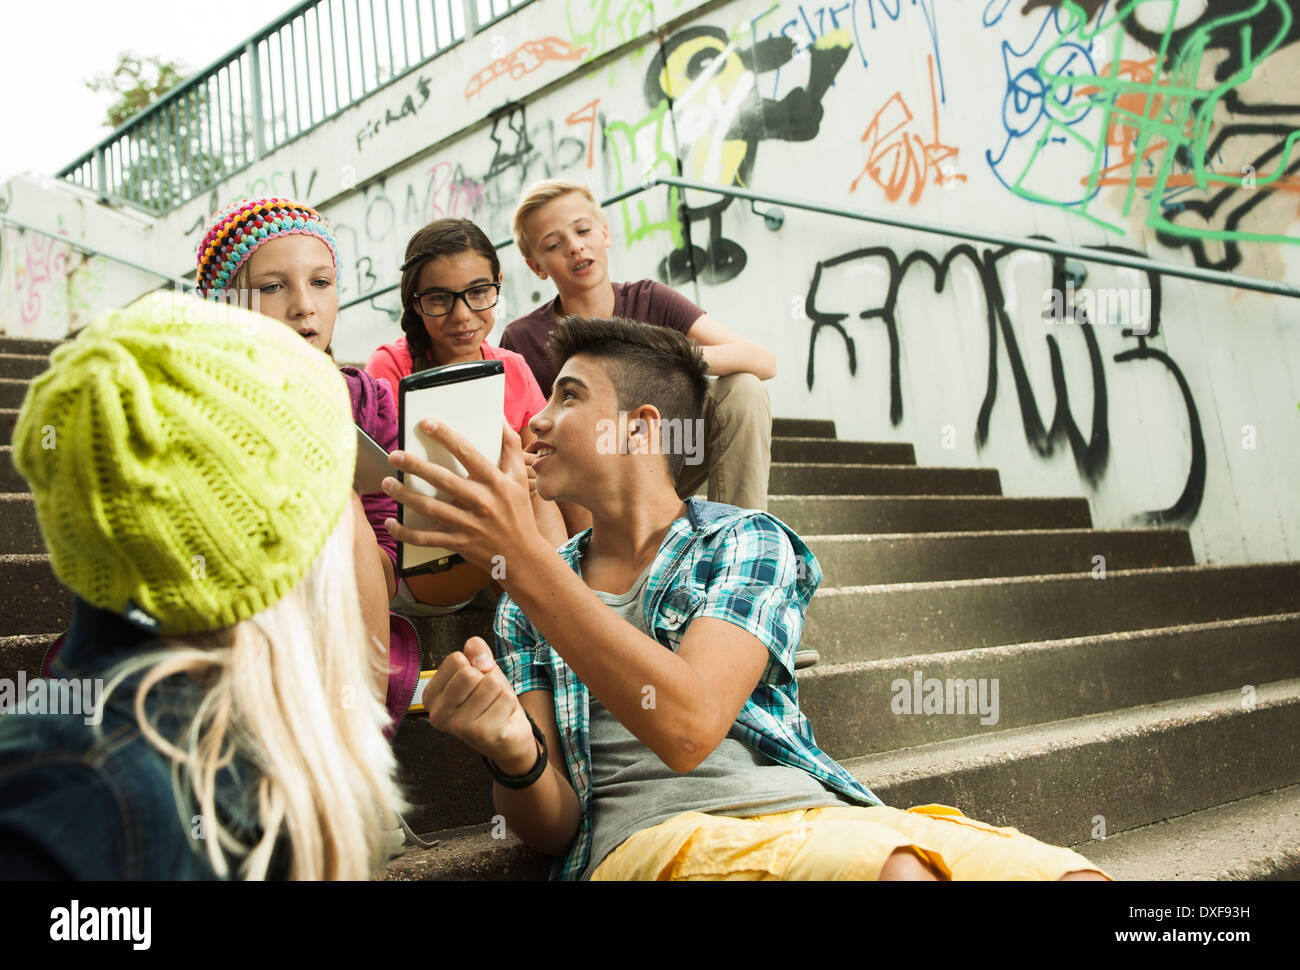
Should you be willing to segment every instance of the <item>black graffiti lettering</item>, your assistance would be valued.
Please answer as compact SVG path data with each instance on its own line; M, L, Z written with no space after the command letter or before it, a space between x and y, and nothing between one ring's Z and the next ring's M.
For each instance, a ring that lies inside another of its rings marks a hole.
M530 127L525 106L520 104L510 104L494 117L490 137L495 149L487 171L482 177L483 199L493 211L511 211L526 184L539 179L554 177L580 164L586 157L587 147L581 139L571 136L557 136L554 122L549 120ZM470 182L458 168L454 183L463 186ZM470 202L475 210L483 203L474 197Z
M300 188L298 174L296 171L291 173L291 182L293 191L293 195L296 200L306 200L310 198L314 184L318 175L318 170L313 168L307 179L306 188Z
M1092 417L1086 435L1074 418L1061 343L1056 334L1045 335L1054 398L1049 425L1045 421L1031 381L999 271L1017 248L1007 247L978 251L969 243L952 246L941 258L918 249L901 258L888 247L865 247L821 260L815 265L805 301L805 311L811 325L806 380L809 391L814 388L817 340L828 328L843 340L849 376L857 376L857 346L845 323L854 309L834 305L827 292L827 272L852 263L873 261L888 274L884 296L856 312L858 320L880 320L889 341L889 408L891 425L899 426L904 416L900 369L901 343L898 304L900 288L909 271L922 265L934 274L934 293L943 293L957 260L963 259L973 268L984 298L988 353L986 391L975 422L975 445L980 449L988 443L993 409L997 399L1000 351L1004 351L1010 368L1025 439L1034 454L1047 460L1067 443L1079 474L1094 487L1106 473L1110 457L1109 402L1105 363L1095 327L1108 321L1087 319L1086 308L1075 303L1067 311L1078 325L1061 330L1061 339L1082 341L1092 388ZM1174 359L1147 346L1147 338L1158 333L1161 308L1161 281L1158 273L1146 272L1146 286L1151 293L1150 318L1140 332L1129 326L1120 332L1125 339L1137 338L1138 348L1115 355L1114 362L1144 359L1159 360L1175 376L1187 410L1193 454L1181 496L1170 508L1141 513L1139 519L1153 523L1189 522L1197 515L1203 494L1206 471L1205 446L1193 395ZM1054 292L1066 292L1065 260L1054 255L1050 259L1050 284ZM1103 246L1096 249L1139 255L1123 247Z
M1010 364L1027 443L1042 457L1050 457L1063 437L1069 443L1078 469L1091 484L1095 484L1105 471L1109 454L1109 437L1107 429L1107 391L1100 350L1094 331L1078 305L1068 308L1075 321L1084 325L1068 330L1081 332L1088 354L1094 391L1092 429L1086 442L1069 409L1069 396L1059 344L1055 336L1046 336L1053 387L1056 399L1050 428L1045 430L1036 398L1027 372L997 271L998 263L1017 250L1005 247L994 253L986 250L982 278L990 304L994 307ZM1059 292L1065 291L1064 259L1052 257L1052 287ZM996 382L990 385L981 414L986 423L991 414ZM981 437L987 439L988 426L985 422ZM990 354L996 355L997 345L990 343Z
M356 272L359 282L359 293L364 294L374 289L378 281L373 271L372 259L366 255L357 259L355 265Z
M1138 522L1150 525L1186 524L1195 519L1203 500L1207 469L1206 450L1197 408L1189 386L1180 368L1166 353L1147 346L1145 338L1139 337L1140 347L1114 355L1113 360L1119 363L1146 359L1155 360L1165 365L1178 385L1187 412L1191 451L1188 475L1181 493L1173 505L1165 509L1144 512L1135 517Z

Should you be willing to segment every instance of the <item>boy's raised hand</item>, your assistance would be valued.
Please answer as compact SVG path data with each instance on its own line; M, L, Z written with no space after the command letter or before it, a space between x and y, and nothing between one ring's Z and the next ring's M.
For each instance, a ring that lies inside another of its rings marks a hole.
M485 641L478 636L466 641L463 651L452 652L442 663L426 688L423 699L431 724L440 731L452 734L480 754L489 758L507 775L525 775L537 760L537 745L523 708Z
M465 559L498 576L500 566L504 564L508 579L512 559L518 564L540 550L553 551L537 529L531 505L527 474L519 435L503 421L502 448L498 466L494 466L477 449L444 422L421 421L421 429L445 447L467 469L468 479L406 452L396 451L389 455L389 464L409 475L419 476L451 500L443 501L420 492L392 477L383 480L384 492L402 504L436 521L440 528L415 530L389 519L385 526L398 541L424 546L449 548L461 554Z

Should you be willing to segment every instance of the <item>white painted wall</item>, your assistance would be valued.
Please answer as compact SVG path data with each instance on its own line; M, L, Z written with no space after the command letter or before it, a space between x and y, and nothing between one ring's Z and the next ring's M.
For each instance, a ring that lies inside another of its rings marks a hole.
M164 273L191 274L194 250L212 209L246 195L287 194L321 207L334 224L342 247L344 301L393 285L408 236L433 217L463 214L504 239L520 188L552 174L585 179L603 196L682 166L684 176L898 218L1089 246L1121 246L1166 262L1200 264L1262 279L1300 281L1295 177L1272 185L1268 173L1298 165L1282 148L1300 116L1287 110L1300 81L1300 45L1269 47L1281 0L1254 18L1255 50L1240 64L1226 63L1220 5L1186 0L1170 29L1168 2L1129 0L1118 24L1113 3L1092 24L1074 24L1072 13L1001 0L847 0L843 3L539 0L154 224L32 182L0 189L0 207L89 242L107 237ZM713 316L776 350L781 370L770 386L777 415L834 418L841 437L915 442L919 463L998 467L1007 495L1087 495L1099 527L1147 522L1186 499L1168 521L1189 525L1199 559L1230 562L1300 557L1300 302L1163 277L1155 328L1126 302L1088 327L1042 319L1053 275L1050 257L973 242L969 259L956 239L796 211L774 232L740 200L721 210L717 246L745 258L745 267L680 285ZM32 258L9 229L0 263L4 332L53 334L80 325L88 311L158 283L106 266L95 299L69 268L62 303L51 295L34 316L22 301ZM610 208L615 279L651 277L684 237L662 187ZM360 359L398 333L392 291L344 312L334 343L341 359ZM1176 46L1204 36L1208 52L1179 75L1185 90L1213 90L1217 65L1238 76L1213 100L1172 96L1167 70L1156 81L1150 47L1166 32ZM554 294L506 249L500 325ZM1077 304L1151 288L1147 275L1090 262ZM890 345L880 314L889 307L897 331L900 415L891 420ZM1202 175L1187 169L1165 143L1171 137L1196 150L1220 138ZM917 251L939 260L958 250L941 291L926 265L890 268ZM674 51L675 107L661 99L660 41ZM1051 437L1059 396L1052 374L1053 341L1068 402ZM829 325L813 328L837 314L857 356L850 374L846 341ZM695 245L709 245L709 222L701 218L688 228ZM991 344L986 299L1006 310ZM1091 75L1052 88L1043 73ZM1081 437L1077 460L1065 429L1071 421ZM690 207L710 206L717 197L688 193ZM1094 433L1094 403L1105 400L1105 420ZM1027 432L1025 413L1036 413L1042 433ZM1240 123L1267 126L1262 134L1242 134Z

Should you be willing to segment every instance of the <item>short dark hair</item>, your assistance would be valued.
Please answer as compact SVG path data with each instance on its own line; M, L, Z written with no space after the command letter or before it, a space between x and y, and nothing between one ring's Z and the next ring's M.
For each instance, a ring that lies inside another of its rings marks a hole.
M699 344L674 329L618 318L589 318L568 315L552 330L546 349L557 371L574 355L585 354L603 361L615 390L619 409L628 412L646 404L653 405L665 421L684 427L684 422L701 420L707 387L706 366ZM676 483L686 458L678 449L664 449L671 478Z
M436 366L431 354L431 343L422 318L416 309L414 294L421 269L428 260L473 251L489 261L494 279L500 276L500 264L496 249L483 231L472 221L461 218L442 218L432 222L416 232L408 242L401 270L400 295L402 309L401 324L413 362L413 373Z

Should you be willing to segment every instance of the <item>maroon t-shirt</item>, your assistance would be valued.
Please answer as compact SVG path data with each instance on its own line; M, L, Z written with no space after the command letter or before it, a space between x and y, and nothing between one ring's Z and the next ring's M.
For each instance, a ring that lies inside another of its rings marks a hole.
M668 286L652 280L642 280L629 283L613 283L615 301L612 315L655 325L666 326L686 334L705 311ZM502 334L499 345L524 357L544 394L549 397L557 372L545 349L547 339L557 322L556 310L559 296L510 323Z

